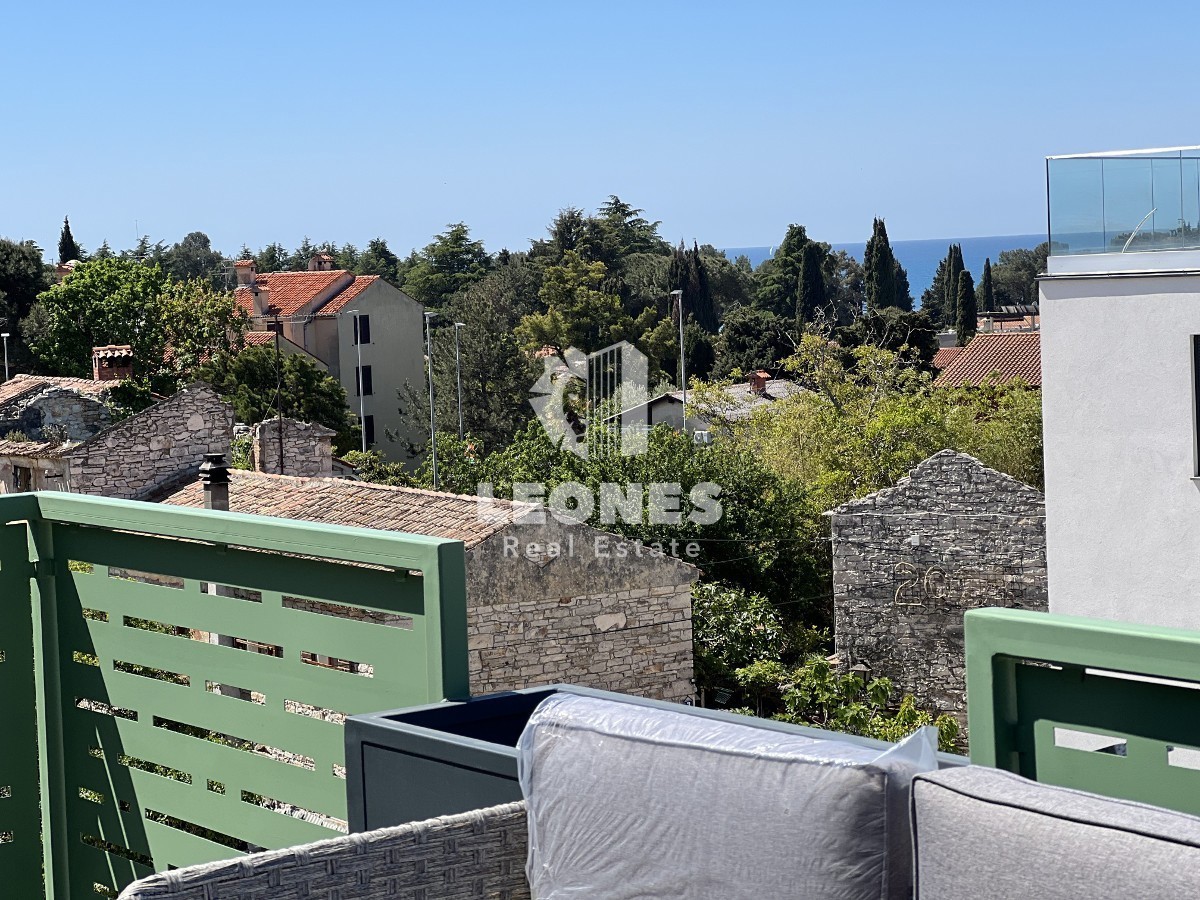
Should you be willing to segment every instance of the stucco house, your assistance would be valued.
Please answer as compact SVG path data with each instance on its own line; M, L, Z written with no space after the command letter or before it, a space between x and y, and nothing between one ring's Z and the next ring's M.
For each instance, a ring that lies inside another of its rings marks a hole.
M368 443L388 456L397 456L400 444L385 439L385 431L401 432L398 393L408 382L419 389L423 382L423 306L379 276L363 276L333 268L333 258L327 254L314 255L306 272L257 273L254 260L240 260L235 265L238 283L234 297L250 317L253 335L278 329L289 343L320 360L346 390L350 408L356 415L360 412L359 389L361 381L363 425Z

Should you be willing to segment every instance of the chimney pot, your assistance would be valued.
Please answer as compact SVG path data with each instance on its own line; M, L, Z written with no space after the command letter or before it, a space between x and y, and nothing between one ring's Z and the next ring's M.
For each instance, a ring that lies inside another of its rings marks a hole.
M225 511L229 511L229 485L230 481L228 467L222 453L204 454L204 460L199 469L200 480L203 488L206 509Z

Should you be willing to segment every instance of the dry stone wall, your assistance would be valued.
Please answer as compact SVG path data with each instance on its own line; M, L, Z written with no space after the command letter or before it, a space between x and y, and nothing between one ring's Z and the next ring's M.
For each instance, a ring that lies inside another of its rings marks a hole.
M1042 493L963 454L945 450L920 464L895 486L832 511L835 643L843 667L865 662L873 676L890 677L898 693L911 693L924 705L957 715L965 724L965 667L962 615L969 609L986 606L1046 610L1047 604L1045 513Z
M280 465L279 418L274 418L255 425L252 432L251 467L260 472L305 477L330 477L333 473L333 461L332 442L335 432L318 424L301 422L288 418L283 418L283 466Z
M0 409L0 437L12 432L20 432L33 441L52 440L84 441L91 437L111 423L111 414L102 400L65 388L51 386L14 400Z
M155 488L197 470L206 453L228 453L233 430L233 411L208 385L193 385L137 414L115 424L66 455L69 466L70 489L75 492L121 498L142 497Z

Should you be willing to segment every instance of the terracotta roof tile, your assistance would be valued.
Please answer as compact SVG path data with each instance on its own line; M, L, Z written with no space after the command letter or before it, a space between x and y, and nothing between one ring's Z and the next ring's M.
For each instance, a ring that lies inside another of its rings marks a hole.
M320 309L319 315L334 315L346 307L349 302L353 300L366 289L379 280L380 276L370 275L372 276L357 276L351 284L340 292L329 302Z
M230 511L332 524L395 531L461 540L470 549L506 527L507 522L489 520L477 497L330 478L306 478L231 470ZM163 501L169 505L202 508L204 503L202 486L195 482L175 492ZM530 504L515 504L510 501L495 500L495 508L509 519L514 510L536 508Z
M52 441L44 442L33 442L0 440L0 457L51 458L58 458L77 445Z
M0 383L0 406L39 390L54 387L76 391L81 394L98 398L108 393L118 382L65 377L38 376L22 374L18 374L6 382Z
M932 366L937 372L943 370L960 355L966 349L963 347L942 347L937 350L932 360Z
M281 315L292 315L340 281L346 281L347 285L352 284L355 276L345 270L328 270L330 271L281 272L258 274L256 281L269 292L268 304L280 307ZM253 293L249 285L236 288L235 297L242 308L249 313L253 314Z
M1040 332L1010 332L1006 333L978 333L962 352L937 377L935 384L945 386L956 386L964 383L977 384L990 380L1005 381L1019 378L1034 387L1041 387Z

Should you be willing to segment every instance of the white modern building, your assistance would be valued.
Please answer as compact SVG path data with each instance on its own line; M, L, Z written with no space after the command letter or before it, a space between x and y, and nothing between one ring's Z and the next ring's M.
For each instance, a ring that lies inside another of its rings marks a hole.
M1200 148L1172 149L1050 158L1047 171L1051 255L1040 285L1049 594L1050 611L1200 630Z

